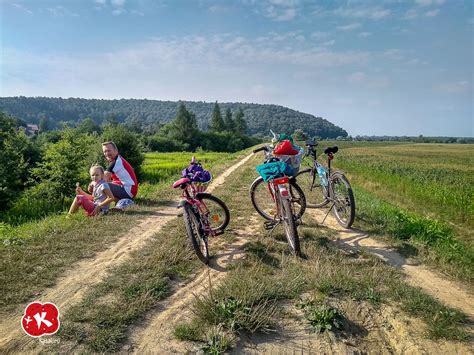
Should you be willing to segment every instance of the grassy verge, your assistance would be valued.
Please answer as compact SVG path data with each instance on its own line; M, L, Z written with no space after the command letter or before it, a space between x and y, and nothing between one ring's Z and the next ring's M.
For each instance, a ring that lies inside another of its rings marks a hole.
M401 252L408 256L420 256L424 262L454 277L472 284L474 280L474 249L469 245L457 239L452 229L443 223L436 220L418 215L386 202L360 188L355 188L355 194L357 209L356 226L373 233L391 236L395 241Z
M181 168L176 167L173 171L156 179L154 184L146 182L140 185L140 191L137 206L127 213L119 215L112 214L96 218L88 218L80 214L68 219L64 214L50 216L38 221L27 223L14 227L3 224L0 229L0 312L10 312L17 304L24 304L33 298L46 288L53 285L58 276L75 262L83 258L92 257L98 252L104 250L124 233L137 224L144 218L161 205L166 204L178 197L179 193L171 188L171 184L174 179L180 176L180 172L188 163L192 153L172 153L174 160L181 164ZM211 169L214 175L218 175L242 156L247 155L247 151L232 154L210 153L202 154L206 162L205 167ZM153 176L153 169L149 171L148 167L157 165L156 157L148 160L148 154L144 169L149 176ZM166 154L159 154L158 163L162 161L166 162Z

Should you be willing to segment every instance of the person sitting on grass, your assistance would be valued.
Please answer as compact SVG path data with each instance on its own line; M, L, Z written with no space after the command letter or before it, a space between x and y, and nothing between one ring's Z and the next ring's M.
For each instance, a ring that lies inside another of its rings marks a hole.
M107 212L109 208L109 204L115 200L108 183L104 179L104 170L102 166L95 165L90 168L90 173L93 187L92 196L83 191L77 182L76 191L77 194L69 210L69 214L72 214L78 211L81 206L84 209L88 216L92 216L96 215L100 212Z
M110 164L107 168L105 173L107 181L110 181L109 186L116 201L123 199L129 199L133 200L136 196L138 191L138 182L133 167L121 156L115 143L111 141L102 143L102 148L104 156Z

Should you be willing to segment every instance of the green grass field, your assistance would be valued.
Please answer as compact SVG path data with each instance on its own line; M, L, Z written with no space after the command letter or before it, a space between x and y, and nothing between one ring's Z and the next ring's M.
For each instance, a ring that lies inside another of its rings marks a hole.
M439 267L447 273L465 280L472 281L474 265L474 200L474 146L458 144L361 144L357 141L352 148L350 142L343 142L343 148L334 161L334 167L346 172L356 193L357 219L355 225L381 234L390 235L403 242L402 249L407 250L406 243L416 248L415 253L419 254L432 264Z

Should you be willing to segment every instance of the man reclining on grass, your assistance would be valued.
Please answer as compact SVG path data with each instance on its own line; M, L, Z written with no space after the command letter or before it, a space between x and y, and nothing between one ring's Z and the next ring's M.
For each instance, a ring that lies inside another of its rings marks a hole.
M138 191L138 184L134 170L130 164L119 154L118 149L114 142L110 141L108 142L102 143L102 147L103 153L106 159L110 164L107 168L105 174L106 181L110 181L109 185L116 202L118 201L116 208L120 208L120 206L126 206L132 203Z

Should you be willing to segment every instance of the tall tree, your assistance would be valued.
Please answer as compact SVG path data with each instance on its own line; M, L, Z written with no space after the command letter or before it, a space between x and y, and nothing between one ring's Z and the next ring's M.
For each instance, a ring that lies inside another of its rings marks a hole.
M0 210L8 208L22 188L22 175L26 166L26 162L24 155L27 148L27 140L23 133L17 131L16 127L16 121L2 112L0 112L0 151L2 152L0 155Z
M241 108L239 108L235 115L235 132L241 135L245 135L247 130L247 123L244 119L244 114Z
M235 123L232 116L232 112L231 111L228 107L225 113L225 120L224 118L225 126L227 131L232 132L235 130Z
M213 131L220 132L224 131L226 127L225 126L224 120L223 120L219 105L218 104L216 100L212 114L211 121L210 130Z
M178 142L181 142L187 144L192 148L195 148L197 141L198 141L200 132L198 127L196 115L193 113L187 110L186 106L182 103L180 104L177 115L171 123L167 128L168 134L170 138Z
M39 126L38 124L39 129L41 132L45 132L49 130L50 130L50 122L47 116L42 116L39 121Z

